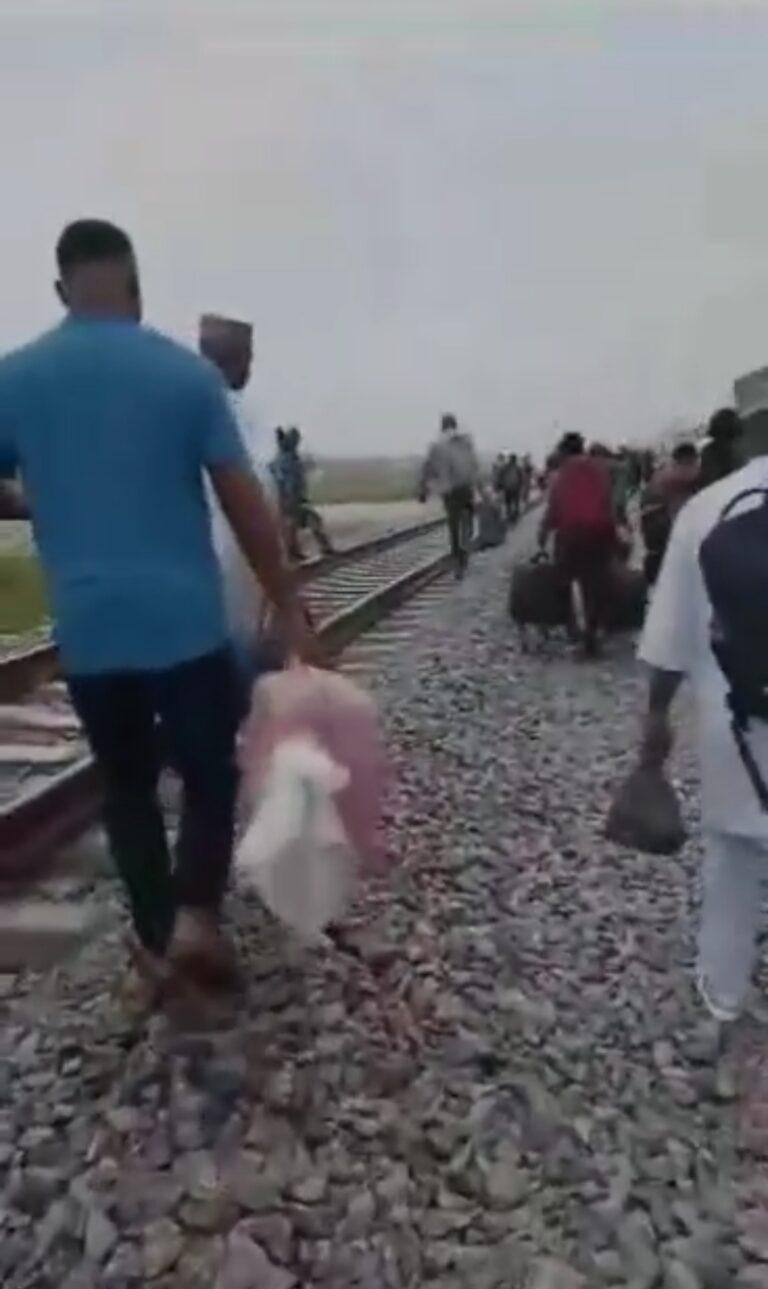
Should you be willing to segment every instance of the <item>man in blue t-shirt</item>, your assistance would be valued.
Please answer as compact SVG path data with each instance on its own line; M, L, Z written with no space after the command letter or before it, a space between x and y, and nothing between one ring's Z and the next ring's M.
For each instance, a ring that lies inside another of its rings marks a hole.
M207 475L244 553L274 606L289 650L303 656L310 646L303 616L284 564L275 520L249 464L217 372L194 354L142 325L138 271L130 241L122 231L103 221L84 220L68 226L57 243L58 293L69 314L61 325L0 362L0 478L20 475L48 585L62 668L104 780L106 825L115 860L127 889L134 924L136 961L145 972L164 979L170 967L179 981L220 984L230 975L231 958L217 921L231 857L236 783L235 738L243 700L230 650L219 569L212 544L204 481ZM171 862L156 792L163 740L184 782L184 803L175 864ZM9 515L19 504L6 486L0 494Z

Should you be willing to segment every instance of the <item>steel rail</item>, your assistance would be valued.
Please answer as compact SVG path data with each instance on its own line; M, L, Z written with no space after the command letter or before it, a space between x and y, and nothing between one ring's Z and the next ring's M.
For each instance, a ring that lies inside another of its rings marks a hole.
M91 756L85 756L66 769L0 808L0 882L31 881L48 867L53 852L72 841L85 830L98 814L100 795L97 769ZM447 571L452 561L447 553L426 560L318 623L317 633L332 658L338 657L349 645L403 603ZM369 554L387 548L380 538L364 544ZM401 529L388 544L394 545L408 540ZM418 525L411 539L438 525Z

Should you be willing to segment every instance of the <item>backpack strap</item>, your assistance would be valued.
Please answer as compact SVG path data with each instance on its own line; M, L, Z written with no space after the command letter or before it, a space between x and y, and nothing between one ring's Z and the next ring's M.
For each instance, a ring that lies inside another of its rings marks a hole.
M731 711L731 728L741 760L762 810L768 814L768 787L758 765L747 736L749 718L738 708L734 692L731 687L726 700ZM759 495L763 497L763 506L768 506L768 487L755 487L743 491L735 496L722 510L719 522L725 521L746 498Z
M720 522L726 519L737 506L744 500L749 497L759 495L763 496L763 504L768 504L768 488L764 487L756 487L744 490L729 501L722 511L719 518Z

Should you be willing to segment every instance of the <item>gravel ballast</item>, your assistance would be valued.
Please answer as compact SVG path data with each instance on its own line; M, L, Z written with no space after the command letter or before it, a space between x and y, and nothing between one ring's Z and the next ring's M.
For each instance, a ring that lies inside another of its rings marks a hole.
M287 1289L301 1286L469 1289L728 1289L768 1283L768 1228L759 1173L744 1174L741 1081L756 1040L752 1021L727 1039L700 1009L690 981L696 842L679 859L654 859L618 850L601 839L611 787L632 762L643 684L629 642L617 642L599 665L575 661L561 644L523 655L505 611L511 547L481 559L373 685L397 764L387 814L388 843L399 862L390 881L367 889L335 943L312 951L294 944L249 897L230 901L250 989L236 1020L218 1033L181 1034L160 1017L131 1023L117 999L123 968L116 887L104 878L91 895L105 934L52 976L18 978L3 991L0 1060L0 1282L9 1289L117 1289L145 1284L170 1289ZM689 821L695 827L695 773L684 734L673 768Z

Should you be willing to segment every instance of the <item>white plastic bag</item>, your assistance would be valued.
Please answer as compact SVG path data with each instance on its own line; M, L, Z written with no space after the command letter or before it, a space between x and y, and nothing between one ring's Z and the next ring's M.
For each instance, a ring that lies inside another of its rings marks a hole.
M374 704L370 697L343 675L299 666L263 677L254 687L250 714L240 733L238 760L241 772L240 818L246 825L264 800L266 779L272 772L275 755L289 740L307 740L323 751L331 764L346 772L346 779L334 794L334 803L363 874L383 876L392 865L383 850L379 826L388 768Z
M272 912L305 939L316 940L328 924L340 916L352 894L358 862L335 803L335 796L348 786L350 776L311 735L301 734L280 741L272 752L254 811L236 852L235 865L243 884L256 890Z

